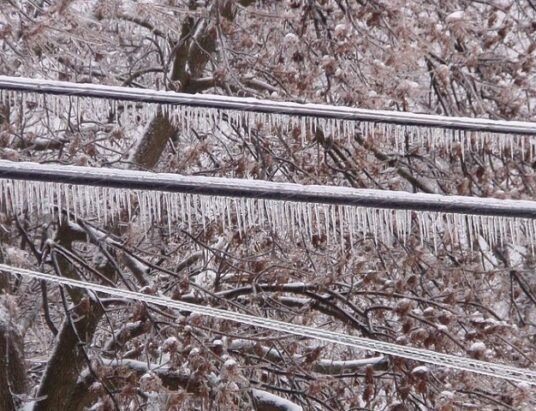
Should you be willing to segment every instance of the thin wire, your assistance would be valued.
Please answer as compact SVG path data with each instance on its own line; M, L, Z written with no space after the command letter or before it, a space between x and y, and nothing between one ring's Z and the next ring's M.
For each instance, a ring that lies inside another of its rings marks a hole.
M80 281L0 264L0 271L9 274L16 274L32 278L103 293L113 296L141 301L148 303L184 311L187 311L221 319L314 339L330 343L339 344L372 351L444 367L452 368L503 379L536 385L536 371L487 362L448 354L438 353L428 350L398 345L321 329L294 324L205 306L173 300L166 297L154 296L132 291L105 286L84 281Z
M0 159L0 178L69 184L108 187L123 189L145 190L232 197L324 204L345 205L387 209L425 211L449 213L536 219L536 201L508 200L462 196L448 196L436 194L417 193L329 186L309 185L217 177L192 176L131 170L43 164L28 162L14 162Z
M27 78L4 76L0 76L0 89L59 95L109 99L150 103L178 105L277 114L348 120L442 128L511 134L536 135L536 123L532 122L491 120L462 117L451 117L391 111L372 110L315 104L303 104L291 102L281 102L249 98L223 96L204 94L191 94L103 85L87 84Z

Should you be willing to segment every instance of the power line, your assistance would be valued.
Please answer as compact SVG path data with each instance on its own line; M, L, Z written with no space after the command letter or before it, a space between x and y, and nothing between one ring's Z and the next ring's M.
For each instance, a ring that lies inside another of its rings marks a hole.
M0 76L0 89L47 94L108 99L174 105L181 105L229 110L302 116L392 124L442 128L471 131L488 132L509 134L536 135L536 123L517 121L505 121L459 117L450 117L390 111L371 110L345 107L315 104L303 104L291 102L282 102L250 98L234 97L205 94L190 94L144 89L139 89L83 83L77 83L5 76Z
M81 185L194 194L199 195L221 196L309 203L357 206L386 209L423 211L490 216L536 219L536 202L523 200L502 200L490 198L479 198L464 196L448 196L436 194L414 193L368 189L357 189L345 187L295 184L291 183L281 183L258 180L236 179L220 177L188 176L166 173L159 173L131 170L43 164L28 162L14 162L0 159L0 178Z
M184 311L196 313L224 320L228 320L285 333L367 350L450 368L476 373L493 377L536 385L536 371L514 367L447 354L385 342L340 333L271 319L244 314L216 308L173 300L169 298L144 294L137 292L105 286L84 281L80 281L0 264L0 271L9 274L17 274L26 277L89 290L123 298L131 299Z

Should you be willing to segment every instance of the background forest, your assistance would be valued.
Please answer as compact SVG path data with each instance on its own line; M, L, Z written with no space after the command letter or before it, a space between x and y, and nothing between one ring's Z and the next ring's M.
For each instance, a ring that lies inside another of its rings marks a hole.
M196 93L205 93L446 115L536 121L536 2L532 0L205 0L3 0L0 4L0 74ZM68 219L65 211L44 218L24 211L14 215L4 208L0 214L0 263L166 296L177 299L441 352L534 369L536 358L536 285L534 253L529 248L475 238L471 248L458 246L446 235L436 244L415 238L389 243L363 232L353 246L336 244L321 236L296 240L283 233L260 228L241 232L238 226L188 224L176 227L120 217L105 224L92 217ZM530 410L536 407L535 387L319 342L117 298L95 299L83 291L0 275L0 410L262 410ZM408 145L402 152L392 149L381 129L340 140L320 128L314 134L297 127L289 131L274 124L229 119L206 127L172 121L167 112L139 105L115 108L121 117L101 101L83 108L27 104L17 107L0 99L0 159L149 170L175 173L497 198L534 199L536 162L524 150L464 150L455 144L450 149Z

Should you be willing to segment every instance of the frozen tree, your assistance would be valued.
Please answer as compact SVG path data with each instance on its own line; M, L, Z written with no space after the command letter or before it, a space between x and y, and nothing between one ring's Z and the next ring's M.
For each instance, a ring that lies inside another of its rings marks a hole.
M535 43L536 3L531 0L448 1L238 0L71 0L7 0L0 9L0 74L196 93L207 93L491 119L536 120ZM59 204L46 216L22 205L15 213L5 200L0 215L1 263L215 307L529 369L535 362L536 281L531 277L535 255L528 242L494 241L486 234L455 239L446 229L425 240L416 231L404 241L394 233L387 238L360 231L351 242L333 218L322 234L277 232L261 225L243 230L245 218L231 209L225 220L177 216L173 223L142 218L143 201L133 197L131 214L124 209L104 221L95 210L74 215L73 204ZM37 410L180 409L334 410L367 409L534 409L534 387L318 342L127 300L2 275L0 309L0 408ZM177 173L431 193L519 199L534 198L534 146L527 137L468 134L434 138L436 131L321 122L312 127L278 116L250 116L147 104L4 93L0 101L0 159L138 169Z

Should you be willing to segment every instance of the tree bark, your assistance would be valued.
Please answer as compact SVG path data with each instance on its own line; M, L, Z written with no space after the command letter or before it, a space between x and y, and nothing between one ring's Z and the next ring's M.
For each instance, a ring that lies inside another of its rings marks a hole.
M130 160L137 167L147 169L152 169L158 162L166 145L168 140L173 137L176 131L173 125L166 114L159 112L151 121L146 129L144 134L135 148Z
M15 411L17 408L16 394L22 394L25 390L25 368L24 361L23 340L16 328L10 320L8 311L0 302L0 410L7 411Z
M80 373L87 367L87 360L83 345L90 344L98 324L104 313L102 307L96 302L90 299L84 291L79 289L69 289L69 293L74 305L63 322L55 341L54 349L50 357L39 387L37 397L42 399L35 403L33 411L53 411L60 410L74 398L76 391L76 383ZM56 241L67 249L72 250L72 243L75 239L80 241L80 233L72 231L68 224L61 224L56 236ZM57 262L61 275L71 278L80 279L78 274L70 262L61 255L57 255ZM111 264L106 264L100 271L109 278L113 278L114 271Z
M103 314L102 310L94 304L90 304L89 311L82 305L78 305L71 314L72 322L65 318L58 334L54 350L50 358L38 391L38 398L45 397L34 405L34 411L53 411L62 409L64 404L68 403L74 396L76 389L76 382L87 362L81 345L90 343L99 321ZM77 316L82 318L76 321Z

